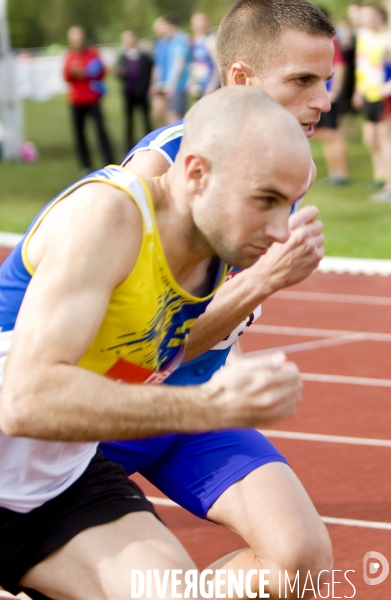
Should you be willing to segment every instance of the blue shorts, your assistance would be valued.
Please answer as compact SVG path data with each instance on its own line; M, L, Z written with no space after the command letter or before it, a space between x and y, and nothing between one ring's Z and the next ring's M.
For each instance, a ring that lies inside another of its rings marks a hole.
M106 457L123 466L129 475L138 472L159 489L169 498L197 516L205 518L210 507L227 488L260 466L272 462L281 462L288 464L286 460L265 436L253 429L240 429L196 434L170 435L144 439L102 443L100 447Z

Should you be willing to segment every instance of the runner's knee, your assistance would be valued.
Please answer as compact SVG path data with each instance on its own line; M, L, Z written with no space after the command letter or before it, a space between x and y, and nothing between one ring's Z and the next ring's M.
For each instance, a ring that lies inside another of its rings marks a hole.
M256 553L258 569L270 569L271 580L275 583L280 580L290 582L292 587L298 574L301 588L309 571L312 579L317 584L319 577L319 590L327 580L332 570L333 559L331 542L326 527L319 521L319 526L313 529L309 528L296 534L282 532L273 539L270 544L271 553L266 557L264 552ZM297 585L294 591L297 595Z

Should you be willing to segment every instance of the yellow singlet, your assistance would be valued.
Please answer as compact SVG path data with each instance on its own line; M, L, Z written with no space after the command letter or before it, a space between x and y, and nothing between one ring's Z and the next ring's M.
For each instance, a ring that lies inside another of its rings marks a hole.
M359 32L357 40L356 57L356 77L357 91L369 102L376 102L382 100L381 90L381 86L384 82L384 61L386 42L386 32L375 33L369 30L364 29Z
M53 206L80 186L90 182L101 181L124 190L141 212L143 223L143 236L139 255L135 267L123 283L113 290L105 317L95 338L81 360L79 366L116 379L128 382L161 383L180 364L185 344L191 328L199 315L203 313L218 287L223 283L227 273L227 266L221 263L217 284L212 293L203 298L196 297L183 290L174 279L167 263L159 235L150 192L144 181L121 167L109 166L78 182L52 201L34 224L25 239L22 251L22 257L25 268L32 276L34 271L28 262L26 252L28 242L44 217Z

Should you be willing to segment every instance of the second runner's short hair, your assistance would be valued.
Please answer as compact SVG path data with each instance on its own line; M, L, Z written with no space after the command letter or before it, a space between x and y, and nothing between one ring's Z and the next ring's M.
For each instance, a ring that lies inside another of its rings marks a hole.
M219 67L222 85L227 85L227 75L231 66L237 61L241 60L253 69L257 76L260 76L268 60L272 55L279 37L284 30L293 29L304 32L310 35L331 38L335 37L335 28L322 11L308 0L238 0L221 21L217 34L216 45L217 62Z

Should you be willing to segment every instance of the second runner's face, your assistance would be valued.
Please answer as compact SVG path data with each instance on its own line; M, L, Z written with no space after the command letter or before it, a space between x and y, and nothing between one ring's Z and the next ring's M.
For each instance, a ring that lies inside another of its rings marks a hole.
M261 78L255 77L250 78L249 84L261 88L277 101L296 117L301 124L308 139L313 136L315 124L319 121L321 112L328 112L330 108L330 103L324 82L331 78L333 71L334 44L332 40L324 37L310 35L290 28L281 34L278 44L278 51L269 61Z

